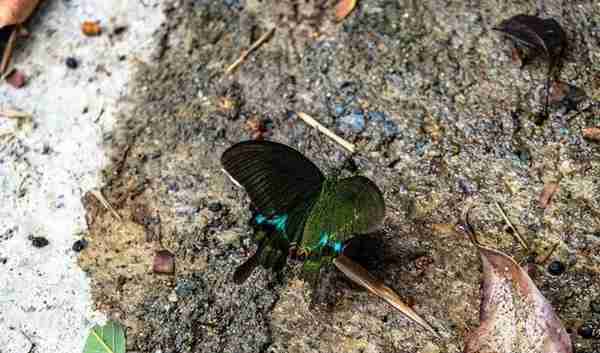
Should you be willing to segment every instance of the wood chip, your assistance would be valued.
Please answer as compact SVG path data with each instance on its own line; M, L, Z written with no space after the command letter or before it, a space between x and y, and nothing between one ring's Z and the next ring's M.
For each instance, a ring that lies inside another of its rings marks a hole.
M336 21L341 21L347 17L353 10L356 6L357 2L357 0L340 0L336 6L335 11L335 15Z
M544 187L539 199L539 201L540 207L545 209L550 203L554 194L559 190L559 184L557 183L547 183Z
M83 33L87 36L97 36L101 34L102 33L102 29L98 21L84 21L82 24L81 29Z

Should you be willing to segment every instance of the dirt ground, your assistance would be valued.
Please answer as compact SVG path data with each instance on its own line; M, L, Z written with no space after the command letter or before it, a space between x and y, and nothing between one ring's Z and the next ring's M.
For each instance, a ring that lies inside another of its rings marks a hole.
M585 339L577 333L582 324L600 329L600 143L583 139L582 128L600 126L598 103L600 96L600 5L592 1L507 1L382 0L360 1L357 9L342 23L333 21L333 1L184 1L174 2L165 10L169 23L158 34L162 39L153 60L139 63L137 77L128 97L136 106L132 114L123 114L112 137L112 164L105 172L104 195L122 217L120 222L91 196L83 199L87 212L89 247L81 253L80 264L92 278L93 294L98 307L127 326L129 350L141 352L461 352L465 335L479 324L480 263L473 245L453 229L466 208L484 243L513 255L518 262L534 262L534 280L570 331L577 353L599 352L600 339ZM244 286L232 283L232 270L255 249L250 237L248 197L225 177L218 164L221 153L232 144L255 136L258 121L272 140L288 144L303 152L326 172L341 167L346 151L296 118L301 110L360 147L354 161L360 173L374 180L384 193L387 210L384 229L362 241L355 258L390 286L442 334L436 339L381 301L356 288L332 267L323 272L321 287L329 289L318 296L298 277L299 265L293 262L280 276L261 269ZM512 62L509 42L491 28L518 13L535 14L542 4L541 16L555 18L567 32L569 47L560 78L586 92L575 108L556 103L545 122L536 118L542 109L546 64L538 61L522 68ZM166 248L176 255L176 274L159 276L150 271L154 251ZM252 43L274 26L275 35L229 76L223 72ZM517 243L496 207L496 202L532 247L530 254ZM559 188L545 209L538 202L545 185L558 182ZM547 265L556 259L566 265L566 272L558 276L549 275Z

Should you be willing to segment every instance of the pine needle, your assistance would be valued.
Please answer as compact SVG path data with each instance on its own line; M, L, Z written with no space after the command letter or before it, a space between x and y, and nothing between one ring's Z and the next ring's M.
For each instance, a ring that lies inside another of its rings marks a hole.
M353 154L356 152L356 147L351 143L345 140L333 132L322 125L316 120L307 114L302 112L297 112L298 117L312 127L316 129L320 132L324 134L343 147Z

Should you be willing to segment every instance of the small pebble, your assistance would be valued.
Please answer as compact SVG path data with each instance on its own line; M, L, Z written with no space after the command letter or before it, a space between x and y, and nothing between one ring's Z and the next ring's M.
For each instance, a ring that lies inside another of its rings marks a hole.
M592 326L587 325L583 325L578 329L578 333L582 338L589 339L594 337L594 330Z
M558 261L552 261L548 266L548 273L555 276L561 275L565 270L566 269L564 264L562 262Z
M156 252L153 262L153 272L159 274L174 274L175 270L175 257L172 253L167 250L161 250Z
M221 203L217 202L213 202L208 205L208 209L212 212L218 212L222 210L222 206Z
M171 302L176 302L178 301L178 297L176 293L174 292L173 292L168 295L168 300Z
M590 303L590 308L592 312L596 314L600 314L600 298L593 300Z
M368 113L368 117L371 121L376 122L381 122L385 120L385 115L383 112L379 112L375 111L376 112L370 112Z
M78 63L77 59L76 59L72 57L68 57L65 62L67 67L71 69L75 69L78 67L79 63Z
M3 265L7 263L8 259L6 258L0 258L0 264L4 264Z
M87 247L88 242L84 239L80 239L80 240L75 241L73 245L72 246L72 250L76 252L79 252L83 250Z
M366 123L364 114L361 112L354 112L350 114L341 117L338 121L339 128L345 133L358 133L362 132L365 128Z
M46 246L50 243L49 242L45 237L33 237L31 240L33 246L37 248L41 248Z

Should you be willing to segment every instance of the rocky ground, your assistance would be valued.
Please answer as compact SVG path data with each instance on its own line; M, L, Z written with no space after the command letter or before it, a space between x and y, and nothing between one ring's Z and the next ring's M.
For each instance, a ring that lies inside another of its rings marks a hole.
M465 335L478 325L480 265L474 246L453 228L467 208L483 242L513 256L518 262L534 264L534 280L570 331L577 352L592 353L600 351L600 338L583 338L580 327L600 328L600 143L584 139L581 129L600 125L597 101L600 97L600 5L591 1L429 1L387 0L360 1L357 9L341 23L333 21L333 1L199 1L175 1L164 10L168 22L159 33L161 46L152 59L138 62L138 72L128 98L136 108L121 115L111 137L111 164L105 171L104 195L123 219L119 220L89 195L83 200L87 213L89 247L80 254L80 264L91 277L94 297L98 307L127 326L129 350L143 352L462 352ZM260 270L243 286L231 282L232 270L254 250L250 237L248 197L228 180L220 170L219 155L232 144L261 134L299 149L326 172L340 167L348 153L296 117L301 110L360 147L354 160L360 173L374 180L384 193L387 211L384 228L361 243L355 255L373 274L383 279L442 334L436 339L382 302L356 287L331 267L322 274L321 287L329 289L316 298L311 288L298 277L299 265L293 262L280 276ZM540 120L547 65L541 60L521 68L512 61L509 42L491 28L519 13L534 14L539 10L540 16L556 18L568 36L568 48L560 78L586 93L571 104L555 103L548 119ZM176 275L160 276L150 272L153 253L164 248L176 254ZM224 71L249 45L275 26L275 35L230 75ZM519 245L496 207L497 202L531 247L529 253ZM556 183L560 187L546 207L539 203L544 186ZM567 266L561 275L551 275L546 268L555 260Z

